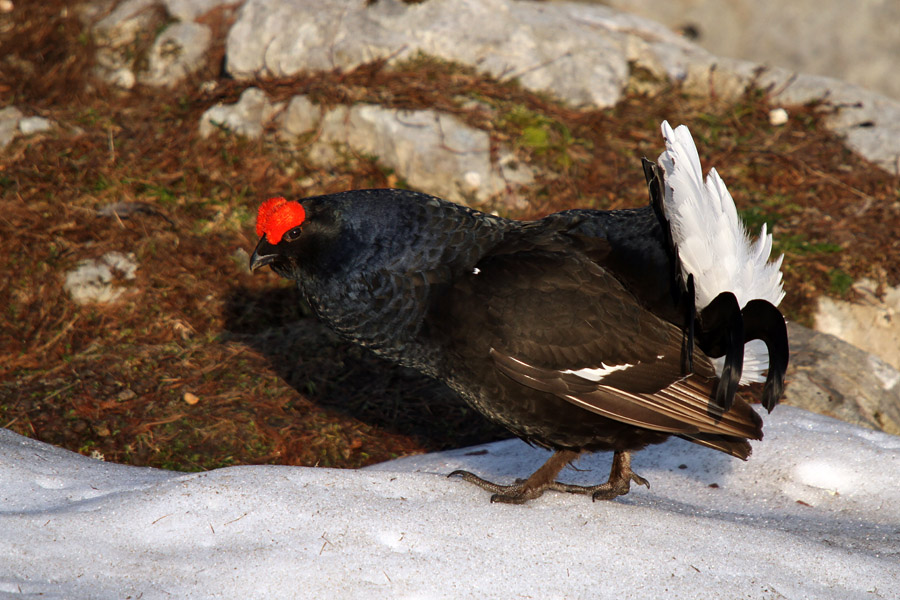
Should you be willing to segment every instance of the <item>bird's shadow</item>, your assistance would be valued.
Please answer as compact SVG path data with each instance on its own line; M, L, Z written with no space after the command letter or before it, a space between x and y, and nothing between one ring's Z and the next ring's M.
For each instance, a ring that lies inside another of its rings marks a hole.
M264 289L236 287L226 296L224 310L225 333L222 339L247 345L266 358L274 372L288 384L316 405L328 410L337 411L393 434L414 437L425 451L455 448L509 438L510 434L503 429L490 423L443 384L409 369L396 366L353 344L341 339L316 320L296 289L283 287Z

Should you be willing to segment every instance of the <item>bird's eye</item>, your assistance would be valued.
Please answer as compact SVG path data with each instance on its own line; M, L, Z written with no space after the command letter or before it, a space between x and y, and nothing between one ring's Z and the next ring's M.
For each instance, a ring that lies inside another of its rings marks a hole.
M286 232L283 237L285 241L291 242L295 241L299 237L301 233L301 227L298 226Z

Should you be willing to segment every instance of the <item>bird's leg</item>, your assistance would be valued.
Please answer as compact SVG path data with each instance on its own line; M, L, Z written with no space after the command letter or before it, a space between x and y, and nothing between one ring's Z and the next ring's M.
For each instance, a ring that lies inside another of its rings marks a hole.
M608 481L602 484L591 486L583 486L559 482L554 479L565 465L576 459L580 453L568 450L557 451L541 468L530 476L527 480L508 485L500 485L481 478L467 471L459 470L452 472L449 476L458 476L488 491L494 492L490 502L499 502L520 504L540 496L547 490L578 494L591 495L593 500L608 500L629 493L631 482L650 487L649 482L632 471L630 451L615 451Z
M491 498L491 502L499 502L515 504L521 504L529 500L541 496L546 489L556 489L562 485L554 480L565 465L576 459L580 453L572 450L562 450L556 452L536 471L528 479L509 485L500 485L486 480L464 470L456 470L448 476L459 476L466 481L470 482L488 491L494 492Z
M591 486L580 486L555 482L548 486L549 489L571 493L590 494L593 500L609 500L628 493L632 482L650 487L649 482L631 470L631 456L629 451L615 451L608 481L602 484Z

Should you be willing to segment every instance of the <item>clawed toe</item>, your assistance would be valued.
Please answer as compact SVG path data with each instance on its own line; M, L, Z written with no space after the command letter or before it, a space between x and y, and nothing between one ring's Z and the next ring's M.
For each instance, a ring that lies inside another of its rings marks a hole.
M497 494L501 494L517 486L515 485L502 485L491 482L480 477L470 472L463 470L455 470L447 476L452 477L456 476L466 481L474 484L486 490Z
M627 494L630 490L630 482L633 481L638 484L650 487L649 482L645 479L636 474L631 473L629 478L615 481L608 481L607 483L596 486L591 495L593 501L602 500L610 500L622 495Z
M521 504L529 500L540 496L543 492L545 488L531 488L527 487L527 480L517 480L516 483L508 485L502 485L484 479L470 472L462 470L456 470L449 474L448 477L457 476L468 482L472 483L490 492L494 492L490 499L492 503Z
M634 473L630 466L631 459L629 452L615 452L609 479L605 484L595 486L591 494L593 501L602 500L609 500L628 493L630 489L631 482L646 486L649 490L650 484L646 479Z

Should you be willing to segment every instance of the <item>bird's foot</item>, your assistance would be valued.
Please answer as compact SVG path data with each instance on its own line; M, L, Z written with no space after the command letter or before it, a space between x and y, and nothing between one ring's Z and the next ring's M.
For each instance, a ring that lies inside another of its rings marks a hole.
M457 470L451 473L449 477L458 476L465 480L493 493L490 501L513 504L521 504L527 501L541 496L545 490L555 488L559 483L553 480L564 466L578 457L579 453L571 450L562 450L553 454L547 462L527 479L508 485L501 485L486 480L472 473L462 470Z
M631 472L629 477L613 480L612 478L605 483L591 486L581 486L556 482L548 488L557 491L578 494L591 495L593 501L602 500L610 500L622 495L627 494L630 490L630 485L632 481L638 484L650 487L649 482L644 478L635 473Z
M547 490L591 496L593 501L600 500L609 500L628 493L632 482L649 487L649 481L633 472L630 466L630 453L623 451L617 451L614 456L609 478L607 482L591 486L582 486L555 481L555 477L564 465L577 457L577 453L569 451L556 452L547 463L526 480L518 480L515 484L503 485L488 481L468 471L458 470L450 473L449 477L458 476L465 480L493 493L490 501L513 504L521 504L540 496Z
M582 486L557 483L551 489L572 493L591 495L593 501L602 500L610 500L628 493L632 482L645 486L649 489L650 485L648 481L634 472L630 465L631 460L630 453L626 451L617 451L614 455L610 474L607 482L592 486Z

